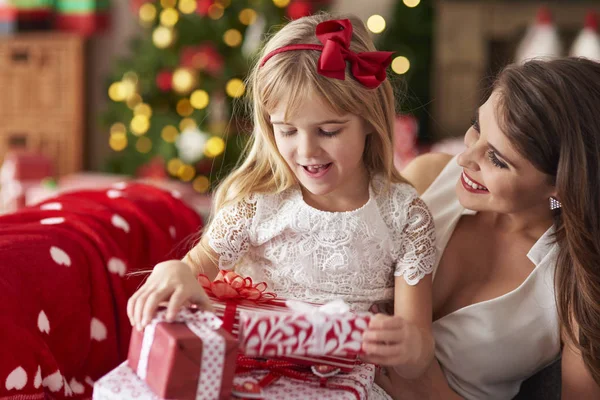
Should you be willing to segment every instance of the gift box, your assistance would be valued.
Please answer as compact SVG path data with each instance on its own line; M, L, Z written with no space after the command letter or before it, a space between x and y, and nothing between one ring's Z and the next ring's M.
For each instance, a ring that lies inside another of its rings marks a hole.
M55 27L60 30L73 32L87 36L106 30L109 24L109 0L56 0L56 4Z
M266 283L262 282L255 284L250 277L244 278L232 271L220 271L213 283L204 275L199 275L199 281L212 301L215 312L223 321L223 328L236 337L240 336L241 343L247 340L240 334L241 315L251 316L258 312L264 319L270 316L278 316L284 319L290 318L295 320L294 313L299 312L288 307L288 304L302 304L312 307L311 311L320 305L312 303L291 302L278 298L274 293L268 292ZM296 363L311 366L323 365L332 366L346 372L351 371L358 361L357 357L362 341L357 344L350 341L346 336L346 330L341 330L343 344L327 354L316 352L293 351L260 352L251 346L248 353L242 343L241 351L247 356L269 356L292 361ZM352 329L350 335L357 341L368 324L369 315L364 315L354 323L349 324ZM366 324L364 329L357 327L363 320ZM278 337L273 336L272 340L277 341ZM347 315L350 320L355 319ZM355 350L349 348L353 345ZM336 325L333 329L340 327Z
M134 400L138 399L143 400L161 400L149 387L145 382L141 380L129 366L127 360L94 383L93 400L108 400L123 399Z
M374 383L375 365L359 363L352 371L345 373L338 371L326 371L322 373L314 367L308 370L299 370L283 363L269 360L263 361L255 360L259 365L252 367L252 359L249 363L242 360L239 364L248 366L248 368L239 368L234 379L233 393L235 397L250 399L256 398L275 399L322 400L328 399L345 400L363 400L368 398Z
M182 400L189 399L230 399L232 384L238 350L238 343L230 334L221 328L222 321L212 313L182 309L173 323L166 323L165 318L165 310L160 310L154 320L145 328L143 333L133 329L128 358L128 365L148 386L159 398L178 399Z
M293 302L287 301L288 306L295 312L291 313L278 314L255 310L249 311L245 310L240 313L240 342L245 355L253 357L294 356L329 356L348 357L357 356L361 351L363 334L367 329L371 316L370 312L357 314L349 312L349 307L343 301L335 301L320 307L316 307L299 302Z

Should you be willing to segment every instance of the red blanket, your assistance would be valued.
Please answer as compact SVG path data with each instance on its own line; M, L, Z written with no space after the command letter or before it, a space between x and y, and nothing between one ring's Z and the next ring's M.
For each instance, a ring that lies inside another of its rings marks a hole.
M22 400L64 398L91 399L93 382L113 368L126 358L131 327L126 314L126 301L146 275L130 275L131 271L150 270L156 263L169 258L181 258L196 238L202 223L200 217L173 194L148 185L130 184L119 189L72 192L13 214L0 216L0 399Z

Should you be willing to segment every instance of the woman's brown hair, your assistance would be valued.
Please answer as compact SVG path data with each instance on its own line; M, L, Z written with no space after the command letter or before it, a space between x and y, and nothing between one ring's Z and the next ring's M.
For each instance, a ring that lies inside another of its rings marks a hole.
M549 61L531 61L521 65L511 65L501 72L494 86L500 94L498 109L500 127L520 154L530 161L536 168L546 174L554 185L562 207L555 214L555 238L560 248L556 266L555 279L557 308L564 331L581 352L585 364L596 382L600 385L600 104L600 63L580 58L563 58Z

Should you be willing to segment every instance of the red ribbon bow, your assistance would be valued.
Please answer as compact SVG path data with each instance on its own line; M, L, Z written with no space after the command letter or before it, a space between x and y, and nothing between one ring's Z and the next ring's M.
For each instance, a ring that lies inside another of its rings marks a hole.
M226 271L220 270L214 281L211 282L207 276L202 274L198 276L198 280L208 295L223 301L234 300L248 300L256 302L267 302L277 298L276 294L271 292L265 292L267 285L265 282L254 284L251 278L244 278L232 271Z
M356 80L366 87L372 89L378 87L386 78L386 69L391 63L392 52L380 51L355 53L349 49L353 30L350 20L344 19L342 20L331 20L320 23L316 28L316 36L323 45L303 44L288 45L270 52L261 62L261 67L273 56L282 52L294 50L317 50L322 52L318 62L317 72L324 76L345 81L346 61L350 62L352 74Z

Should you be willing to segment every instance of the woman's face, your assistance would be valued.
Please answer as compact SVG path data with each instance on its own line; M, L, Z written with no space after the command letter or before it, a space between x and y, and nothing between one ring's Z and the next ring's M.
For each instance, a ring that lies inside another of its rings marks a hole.
M458 199L463 207L476 211L489 211L510 214L548 210L549 197L554 195L554 188L547 175L538 170L525 158L514 149L508 139L498 126L497 109L499 94L495 91L486 102L479 108L473 124L465 134L465 140L466 149L458 158L458 164L464 168L456 187Z

